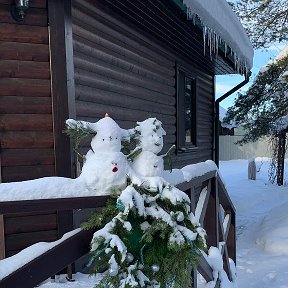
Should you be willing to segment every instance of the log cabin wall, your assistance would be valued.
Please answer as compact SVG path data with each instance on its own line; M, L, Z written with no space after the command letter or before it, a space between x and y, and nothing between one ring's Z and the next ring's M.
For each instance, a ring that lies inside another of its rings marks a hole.
M101 1L102 5L97 1L74 0L72 6L73 39L75 78L76 114L78 119L96 121L107 112L124 128L130 128L135 126L135 122L143 120L149 117L156 117L161 120L167 133L164 144L164 150L176 143L177 122L176 69L177 64L183 64L192 74L197 76L197 88L198 92L197 109L197 142L198 148L188 153L177 154L174 158L175 167L202 161L213 158L214 88L214 75L213 64L209 58L203 56L203 40L202 35L195 34L195 38L199 43L199 47L189 55L184 45L183 50L187 54L183 55L176 48L170 47L162 40L164 31L163 21L167 21L168 29L171 24L169 10L167 16L153 14L154 27L155 33L141 29L150 26L144 22L150 17L145 14L141 19L141 13L147 9L155 9L154 4L160 1L146 1L143 6L138 0L140 6L134 7L131 1ZM160 28L159 37L153 36Z
M52 117L52 110L50 86L49 41L47 23L47 16L46 1L32 1L27 17L22 23L18 23L11 18L10 11L10 5L15 1L0 0L0 113L0 124L2 175L2 182L20 181L39 177L55 175L54 166L54 151Z
M130 128L134 126L136 121L140 121L150 117L156 117L163 122L164 128L167 132L166 145L170 145L175 142L175 127L176 121L175 98L175 64L172 58L160 47L146 43L132 30L104 14L94 6L84 1L74 1L72 11L75 78L76 112L77 118L93 121L99 120L107 112L124 128Z
M48 17L47 0L30 0L30 8L24 21L19 23L13 20L10 14L10 5L15 2L11 0L0 0L0 133L2 182L20 181L55 175L55 162L51 86ZM1 257L8 257L28 246L40 241L55 241L59 235L59 229L57 211L46 211L37 213L26 213L5 215L1 225L1 248L5 242L5 249L1 251Z

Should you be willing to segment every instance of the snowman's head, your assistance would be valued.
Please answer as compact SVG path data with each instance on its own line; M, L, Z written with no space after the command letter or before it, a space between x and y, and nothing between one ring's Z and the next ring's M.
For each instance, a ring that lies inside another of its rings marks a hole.
M163 136L167 134L166 133L164 129L162 127L162 122L158 120L155 118L149 118L144 121L141 122L137 122L138 125L135 130L139 132L140 147L142 148L142 151L148 151L152 152L156 154L160 152L162 150L163 146Z
M121 140L129 139L129 134L127 130L121 129L117 123L111 118L106 114L104 118L100 119L97 123L90 123L89 127L97 133L93 138L91 142L91 147L95 153L102 152L120 152L121 148Z

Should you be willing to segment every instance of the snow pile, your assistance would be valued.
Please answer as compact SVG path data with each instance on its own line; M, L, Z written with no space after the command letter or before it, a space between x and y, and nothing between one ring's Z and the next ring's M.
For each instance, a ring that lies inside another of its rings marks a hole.
M211 246L208 252L208 256L204 256L209 264L213 270L213 276L214 280L210 282L206 283L205 288L214 288L218 278L220 281L220 288L237 288L238 286L236 281L237 279L235 265L232 259L229 259L230 268L232 273L232 281L229 280L227 274L224 270L223 265L223 260L222 255L220 251L221 248L219 248Z
M259 230L256 241L257 244L266 251L273 253L275 255L284 255L288 256L288 222L287 213L288 201L286 203L270 210L269 214L265 216L260 225Z
M4 259L0 261L0 280L4 278L18 269L22 267L29 262L50 250L65 240L80 232L82 230L79 228L64 234L62 238L56 241L48 243L44 242L40 242L32 245L25 249L21 251L17 254L13 256Z
M253 47L242 25L236 15L232 10L229 4L224 0L210 1L212 0L184 0L183 2L188 8L188 12L191 18L195 17L196 13L204 26L204 37L208 39L208 44L211 50L217 51L219 45L221 40L223 41L225 45L229 45L235 54L235 61L239 70L243 67L246 73L252 68L253 62Z
M74 179L67 178L61 177L46 177L38 179L18 182L4 183L0 183L0 201L12 201L25 200L46 199L78 197L92 196L95 194L86 188L85 183L80 178Z
M215 176L218 169L215 163L211 160L207 160L207 161L189 165L186 166L181 169L183 173L185 181L189 182L191 179L202 176L203 175L210 172L215 171Z

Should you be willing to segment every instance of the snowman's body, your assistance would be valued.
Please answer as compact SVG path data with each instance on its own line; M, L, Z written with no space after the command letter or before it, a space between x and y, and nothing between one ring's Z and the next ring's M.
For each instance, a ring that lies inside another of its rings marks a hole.
M139 134L138 138L139 142L139 148L141 149L141 153L134 159L131 165L132 170L140 177L154 177L161 176L164 168L164 162L162 157L157 155L161 151L163 147L163 135L166 135L166 133L162 127L162 123L155 118L149 118L141 122L137 122L138 126L135 128Z
M128 166L127 165L127 160L124 154L120 152L104 152L102 153L92 153L89 157L84 163L80 177L84 180L85 184L90 191L94 191L96 195L109 195L114 188L123 188L126 184L126 178Z
M162 127L162 123L155 118L149 118L142 122L137 122L138 126L136 128L139 134L139 146L142 152L134 159L131 165L132 169L140 179L133 178L139 183L143 181L142 183L149 182L149 185L154 187L158 185L159 178L163 178L172 184L176 184L184 182L183 172L179 169L174 169L171 171L164 171L164 161L162 155L158 156L157 154L160 153L163 147L163 136L167 134ZM157 177L154 180L149 177Z

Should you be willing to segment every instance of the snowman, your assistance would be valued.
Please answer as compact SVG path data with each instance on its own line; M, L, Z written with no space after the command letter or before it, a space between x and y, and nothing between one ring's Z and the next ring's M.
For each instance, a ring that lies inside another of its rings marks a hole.
M150 182L150 186L154 186L154 190L160 187L164 180L174 185L179 183L184 182L183 172L179 169L174 169L171 171L164 170L164 159L175 146L173 145L166 154L157 156L159 152L160 153L163 148L163 138L166 134L165 130L162 127L162 122L154 118L149 118L141 122L137 122L138 126L134 129L138 133L139 149L141 149L141 153L134 159L131 165L132 169L138 176L142 177L143 183ZM157 177L153 179L151 177ZM143 180L144 176L145 180Z
M122 189L126 184L127 170L128 168L126 156L121 152L121 141L124 139L129 139L129 134L127 130L121 129L115 121L106 114L105 117L94 123L85 122L85 125L96 133L91 142L91 149L86 156L79 179L83 180L87 188L95 195L109 195L112 189L117 188Z
M141 122L137 122L135 130L137 134L137 139L139 143L138 149L142 152L133 160L131 166L134 171L141 176L147 177L151 177L160 176L164 168L164 163L162 157L156 155L163 149L163 137L166 133L162 126L161 122L155 118L149 118Z

